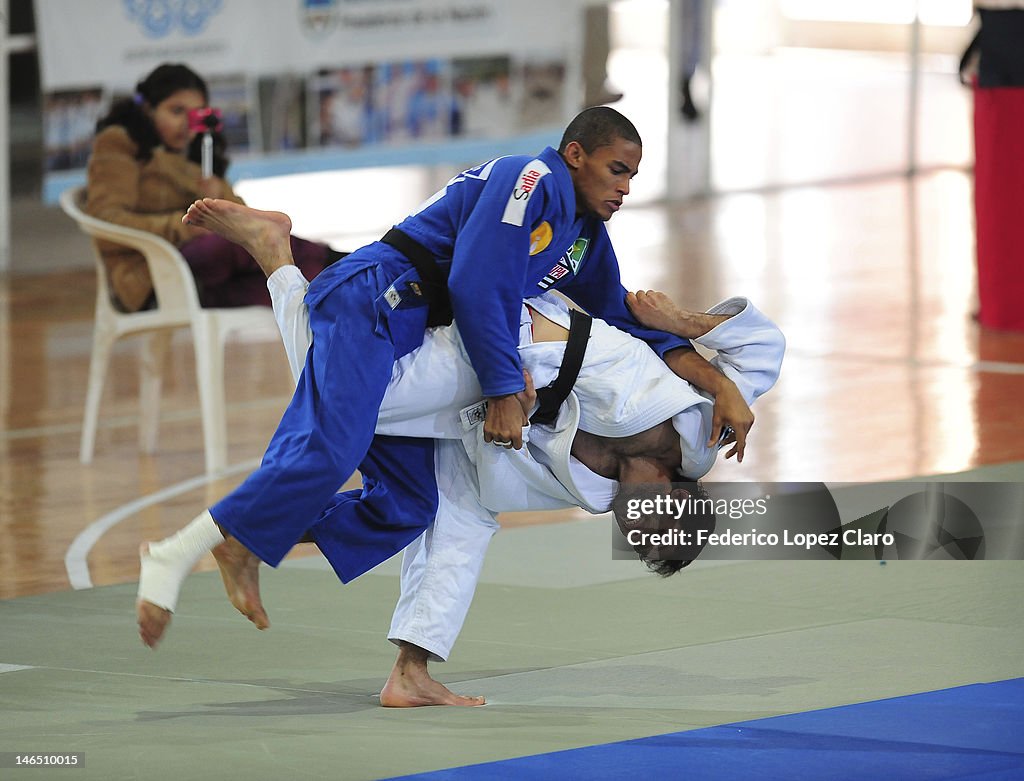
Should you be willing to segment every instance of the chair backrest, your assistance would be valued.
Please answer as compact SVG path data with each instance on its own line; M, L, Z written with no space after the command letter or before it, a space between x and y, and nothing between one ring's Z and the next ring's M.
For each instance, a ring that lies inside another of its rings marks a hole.
M60 197L60 204L63 211L76 222L81 230L91 237L103 239L133 248L141 253L146 260L153 283L159 309L167 316L178 310L185 321L201 309L194 279L190 270L177 248L161 237L148 232L100 220L85 213L85 187L65 190ZM100 282L106 285L106 275L103 263L99 260Z

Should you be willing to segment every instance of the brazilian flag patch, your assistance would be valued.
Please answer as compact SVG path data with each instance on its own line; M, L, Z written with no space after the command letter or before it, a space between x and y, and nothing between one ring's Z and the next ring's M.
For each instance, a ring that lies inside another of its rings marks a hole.
M583 238L577 238L567 253L567 257L570 269L575 276L589 246L589 239Z

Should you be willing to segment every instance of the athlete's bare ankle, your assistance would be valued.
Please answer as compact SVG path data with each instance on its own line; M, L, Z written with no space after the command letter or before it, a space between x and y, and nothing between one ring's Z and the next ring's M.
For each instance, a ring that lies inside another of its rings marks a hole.
M399 652L394 666L406 672L417 671L426 672L429 658L429 651L406 641L400 641Z

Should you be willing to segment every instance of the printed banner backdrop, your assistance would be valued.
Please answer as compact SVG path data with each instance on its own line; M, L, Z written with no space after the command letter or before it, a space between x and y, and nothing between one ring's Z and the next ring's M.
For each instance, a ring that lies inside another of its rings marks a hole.
M95 123L114 99L131 94L135 83L161 62L185 62L209 81L212 103L223 110L235 175L258 176L292 171L396 163L470 162L508 148L507 143L545 138L561 128L579 105L580 7L577 0L555 4L544 0L142 0L35 0L44 99L46 198L51 200L63 188L82 181Z

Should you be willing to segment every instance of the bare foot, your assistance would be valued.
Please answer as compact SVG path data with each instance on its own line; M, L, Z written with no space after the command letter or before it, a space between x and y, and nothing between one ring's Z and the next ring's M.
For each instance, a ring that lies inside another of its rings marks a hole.
M214 548L212 552L217 562L228 597L234 607L251 621L261 631L269 627L269 619L262 603L259 591L259 568L260 560L234 538L230 537L221 544Z
M205 228L241 246L251 254L268 277L280 266L294 264L290 245L291 219L282 212L259 210L230 201L219 199L205 198L196 201L190 206L183 218L184 223Z
M472 697L455 694L430 676L427 667L428 652L424 649L404 641L400 645L399 654L389 678L379 696L383 707L416 707L436 705L465 706L481 706L485 704L485 698L481 696Z
M159 607L150 602L142 600L137 600L136 605L137 618L140 637L144 644L151 648L155 648L171 620L172 615L170 611Z
M417 707L439 705L462 706L472 707L486 705L484 696L469 697L453 693L442 684L429 677L425 682L412 682L406 677L398 675L393 671L380 695L381 705L385 707Z

